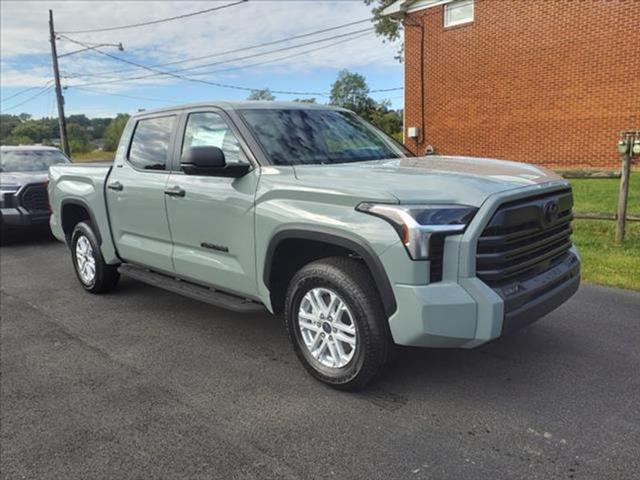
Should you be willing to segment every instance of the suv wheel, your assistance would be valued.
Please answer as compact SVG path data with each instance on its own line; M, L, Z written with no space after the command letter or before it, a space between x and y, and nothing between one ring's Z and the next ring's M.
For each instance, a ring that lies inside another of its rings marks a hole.
M119 279L119 274L117 270L117 266L105 264L95 235L89 223L81 222L74 229L71 239L71 249L73 264L77 277L84 288L88 291L96 294L105 293L113 289L116 285Z
M368 271L361 263L348 258L336 257L313 262L302 268L291 281L287 293L285 312L286 325L296 353L307 370L316 378L333 387L346 390L355 390L363 387L373 379L386 362L390 344L386 317L379 297L371 287L373 280Z

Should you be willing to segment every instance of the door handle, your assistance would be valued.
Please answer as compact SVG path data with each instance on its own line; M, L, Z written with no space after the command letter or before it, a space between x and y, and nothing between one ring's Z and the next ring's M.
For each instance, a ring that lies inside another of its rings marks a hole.
M177 197L185 197L186 193L186 191L180 187L179 186L175 186L164 190L166 191L163 192L167 195Z
M108 183L108 188L115 191L122 191L124 187L123 186L120 182L116 181L109 184Z

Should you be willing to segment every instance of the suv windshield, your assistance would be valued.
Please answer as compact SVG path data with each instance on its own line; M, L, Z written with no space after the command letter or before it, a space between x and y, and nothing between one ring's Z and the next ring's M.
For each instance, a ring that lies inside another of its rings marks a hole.
M69 163L68 159L62 152L54 150L28 150L2 150L0 153L0 172L17 172L40 171L47 171L51 165L65 163Z
M328 164L388 159L406 156L406 151L383 133L366 123L353 113L338 110L306 109L248 109L239 111L274 165Z

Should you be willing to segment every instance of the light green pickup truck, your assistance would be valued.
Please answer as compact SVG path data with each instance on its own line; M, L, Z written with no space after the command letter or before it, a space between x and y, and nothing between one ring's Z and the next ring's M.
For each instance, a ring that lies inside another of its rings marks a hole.
M552 172L531 165L487 159L433 156L415 159L401 146L351 112L337 108L273 102L213 102L139 113L132 118L124 130L113 165L65 165L50 167L49 197L53 212L50 223L54 236L70 245L73 267L82 286L92 294L113 290L121 274L191 297L240 312L268 311L284 318L295 352L312 376L336 388L361 389L382 369L393 345L448 348L474 348L538 319L566 301L579 288L580 259L571 241L572 195L569 184Z

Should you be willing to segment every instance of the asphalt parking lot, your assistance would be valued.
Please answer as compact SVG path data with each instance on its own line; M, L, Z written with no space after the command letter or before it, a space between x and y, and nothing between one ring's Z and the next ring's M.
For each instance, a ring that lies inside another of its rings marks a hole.
M279 320L265 315L245 316L228 312L125 279L112 295L94 296L84 293L75 280L66 247L44 237L0 248L1 380L1 473L5 479L77 478L336 479L553 479L637 479L640 466L640 294L586 285L568 304L526 330L474 351L400 350L382 378L369 390L356 394L336 392L314 381L297 362Z

